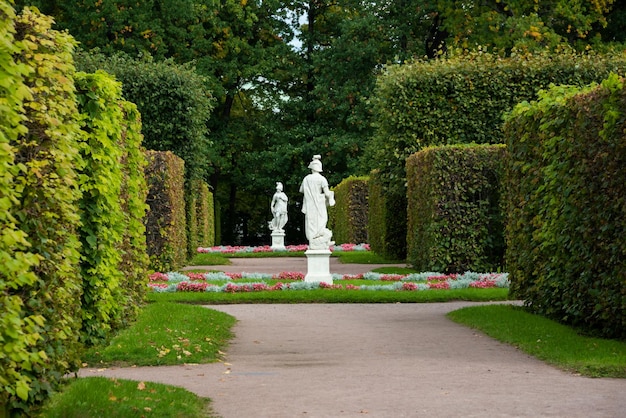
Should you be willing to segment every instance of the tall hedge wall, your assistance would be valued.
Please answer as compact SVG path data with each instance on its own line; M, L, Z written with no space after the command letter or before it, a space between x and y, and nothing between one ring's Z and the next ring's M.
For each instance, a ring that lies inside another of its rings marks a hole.
M408 190L407 229L407 262L419 271L438 271L448 273L461 273L467 271L495 271L503 267L504 257L504 231L500 199L505 145L456 145L440 147L429 147L409 157L406 164Z
M122 135L118 143L122 151L121 161L122 177L120 196L121 209L124 215L124 228L120 250L122 258L119 268L124 274L124 281L122 285L126 300L120 301L124 307L124 321L131 321L135 319L145 299L147 287L149 259L147 252L146 231L144 220L148 207L146 203L148 189L145 174L147 163L144 149L141 144L143 140L141 118L136 106L132 102L122 101L119 105L123 111Z
M612 75L600 85L580 90L572 87L554 87L541 94L537 102L519 104L508 117L504 130L509 158L506 163L507 205L507 263L511 279L511 292L534 311L575 326L580 326L608 337L626 337L626 191L626 92L623 78Z
M215 231L214 200L213 193L210 192L208 184L200 181L196 183L197 190L196 213L196 217L198 225L197 232L197 241L199 246L206 247L210 247L215 245Z
M333 232L333 239L337 244L348 243L354 243L359 244L368 242L367 232L368 212L368 177L355 177L351 176L343 181L333 188L335 196L336 205L330 209L329 213L330 217L329 222L330 228Z
M214 245L215 238L214 227L214 221L213 194L209 191L209 187L206 182L196 179L187 184L191 186L185 191L186 202L187 226L188 257L192 258L197 252L198 247L209 247Z
M184 266L187 259L187 234L184 189L184 161L171 152L147 151L147 159L149 163L146 173L148 188L148 194L147 201L149 208L145 221L147 245L151 270L164 272L171 271Z
M38 279L11 292L19 295L23 303L23 316L28 317L39 315L45 320L38 324L38 338L32 342L29 358L38 357L46 362L35 361L31 368L26 366L20 372L32 382L28 394L28 401L14 403L14 407L27 412L29 404L43 401L51 392L57 389L62 375L79 368L79 341L82 282L80 271L80 245L77 232L80 224L79 203L81 196L76 168L84 165L79 149L81 137L74 83L70 81L74 72L72 53L75 42L68 34L52 30L53 19L26 8L15 20L15 41L22 41L22 51L14 56L17 61L31 69L24 79L32 95L23 101L23 112L27 119L23 125L28 129L10 144L16 149L15 162L20 164L21 169L14 179L16 188L20 190L19 205L14 206L13 214L19 223L19 228L26 233L30 251L39 257L40 262L33 270Z
M41 336L40 332L45 320L41 313L28 313L21 294L21 289L33 286L39 280L32 269L39 263L39 256L28 250L27 234L17 226L16 212L19 208L20 189L16 187L16 178L20 173L20 168L17 164L15 142L28 131L24 124L26 120L23 110L23 100L31 99L32 95L25 83L25 78L31 69L16 62L15 56L22 52L22 46L15 43L15 14L10 4L3 1L0 5L0 77L3 81L0 85L0 197L0 279L0 363L0 413L7 416L14 407L28 400L32 378L27 371L28 367L43 367L45 363L45 356L35 348Z
M374 170L370 173L368 185L368 201L369 199L367 233L371 250L389 259L404 260L406 256L406 196L398 194L391 194L387 192L380 171Z
M127 134L123 102L121 95L121 84L104 72L100 71L94 74L77 73L75 77L80 111L83 115L82 128L85 133L85 146L80 150L85 163L80 172L82 181L80 187L83 194L80 203L81 222L80 235L82 246L82 256L81 267L84 280L82 305L83 323L83 338L87 344L97 343L106 338L113 329L121 326L123 318L128 314L127 309L135 309L129 305L124 287L125 274L119 267L123 265L122 250L124 237L127 232L128 217L123 210L124 159L125 153L123 138Z
M385 196L393 201L400 201L406 193L406 181L405 162L407 157L427 146L433 146L466 143L493 144L502 143L502 117L518 103L536 98L537 91L552 84L569 84L581 86L594 81L598 82L612 72L626 71L626 53L603 55L592 53L578 54L574 53L519 55L508 58L502 58L486 53L477 52L461 56L392 66L380 77L372 103L376 119L377 132L369 145L371 160L376 162ZM397 242L405 240L404 236L387 239ZM397 231L401 233L407 230L398 225Z

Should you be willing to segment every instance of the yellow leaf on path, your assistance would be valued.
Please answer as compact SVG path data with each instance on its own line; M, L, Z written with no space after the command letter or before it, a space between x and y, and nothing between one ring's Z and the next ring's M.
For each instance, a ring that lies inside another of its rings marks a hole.
M144 382L139 382L137 386L137 389L140 390L145 390L146 386Z

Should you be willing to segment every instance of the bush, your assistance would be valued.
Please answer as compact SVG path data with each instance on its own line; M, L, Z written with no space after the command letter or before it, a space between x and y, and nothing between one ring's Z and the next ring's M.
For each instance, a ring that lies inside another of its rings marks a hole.
M495 271L503 268L504 254L504 231L500 201L502 167L505 149L503 145L476 145L472 146L456 145L458 146L429 147L407 158L408 203L407 216L407 243L408 251L407 262L419 271L440 271L448 273L456 273L468 271Z
M147 200L149 207L145 222L148 254L150 258L150 269L156 271L171 271L184 266L187 259L187 234L184 189L184 161L170 152L147 151L147 159L149 164L146 174L148 189L148 195Z
M368 224L367 229L369 242L371 250L381 255L387 259L396 260L404 260L406 257L406 195L397 193L391 194L383 183L379 170L373 170L370 175L368 185L368 197L369 201L368 210Z
M502 58L488 53L476 52L467 55L388 67L387 72L379 78L377 88L372 100L377 129L374 138L368 146L371 159L377 162L381 184L386 198L399 202L406 193L406 181L405 162L409 156L425 147L458 144L495 144L503 142L502 127L502 117L518 103L536 98L539 89L548 87L551 83L560 84L584 85L594 81L598 82L613 72L626 70L626 54L564 53L546 53L531 55L519 55L508 58ZM392 238L388 229L388 242L402 242L406 238L398 236ZM399 225L394 230L406 232L406 228Z
M336 205L329 210L329 224L330 228L333 232L333 239L337 244L348 243L368 243L367 231L368 211L368 190L367 177L355 177L351 176L333 188L335 196Z
M534 311L560 321L609 337L624 338L626 334L626 228L624 213L626 206L626 94L623 78L612 75L600 85L582 89L571 87L555 87L541 93L539 101L519 104L508 117L505 126L508 155L506 166L507 202L507 264L510 272L512 293L523 300Z
M126 99L136 104L143 121L142 132L144 136L143 144L147 149L161 151L171 151L185 161L186 179L205 178L209 161L205 158L209 144L207 122L215 103L207 89L206 79L199 75L193 68L171 62L155 62L149 59L133 59L123 54L117 54L109 57L95 52L81 52L76 55L77 68L84 71L92 72L102 70L115 75L118 80L122 82L123 94Z

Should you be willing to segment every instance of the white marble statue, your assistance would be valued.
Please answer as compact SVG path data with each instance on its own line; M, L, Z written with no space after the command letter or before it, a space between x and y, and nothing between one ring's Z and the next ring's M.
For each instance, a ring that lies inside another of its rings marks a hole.
M330 191L327 179L321 175L322 170L321 155L315 155L308 167L312 172L304 178L299 191L304 194L303 201L302 211L305 215L305 233L309 243L309 249L316 250L326 250L335 243L331 241L332 233L326 226L328 218L327 206L335 206L334 192Z
M281 182L276 182L276 191L273 196L270 207L273 218L269 223L270 230L277 232L283 232L288 219L288 213L287 209L288 199L287 195L283 191L283 186Z

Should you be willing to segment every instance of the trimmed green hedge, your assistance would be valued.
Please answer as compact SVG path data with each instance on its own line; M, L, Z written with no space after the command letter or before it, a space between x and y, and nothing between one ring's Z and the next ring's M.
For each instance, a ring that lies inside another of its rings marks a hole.
M435 271L449 273L462 273L466 271L495 271L503 268L504 256L504 231L500 201L503 162L505 145L456 145L440 147L429 147L409 157L406 164L408 189L407 230L408 263L420 271Z
M17 177L22 171L16 160L16 141L29 132L25 126L26 118L23 112L23 101L32 99L32 95L25 83L25 78L33 69L15 62L15 56L23 52L22 45L15 44L15 13L9 2L0 2L0 79L4 82L0 83L0 197L0 280L0 415L7 416L13 408L24 411L32 383L32 373L28 373L28 368L39 368L44 367L46 359L41 351L36 348L45 319L41 313L28 313L21 294L21 288L30 288L38 282L38 277L33 271L41 258L28 250L27 234L18 228L16 214L19 209L19 200L22 192L16 185Z
M200 247L211 247L215 245L215 227L214 204L214 200L213 193L210 192L208 184L204 182L197 182L197 198L195 210L196 210L196 217L198 225L197 232L197 241Z
M150 270L166 272L171 271L184 266L187 260L187 234L184 189L184 161L171 152L147 151L147 158L149 165L146 171L148 190L147 202L149 207L145 222L148 254L150 258Z
M367 230L368 238L371 250L383 256L388 259L397 260L405 260L406 256L406 196L403 194L390 194L385 187L379 171L374 169L370 174L368 184L368 219Z
M368 212L368 178L351 176L344 180L333 188L336 204L329 211L329 222L330 228L333 232L333 239L337 244L348 243L352 243L359 244L368 242L367 232Z
M40 316L44 318L37 328L38 336L31 344L29 359L20 372L31 381L27 402L14 402L15 408L27 412L30 404L41 402L59 386L59 381L63 375L80 367L79 353L80 349L81 309L82 278L80 272L80 244L77 233L80 224L79 205L80 195L77 168L85 165L79 153L81 136L74 84L70 79L74 73L72 54L75 42L68 34L52 30L53 20L26 7L15 21L15 41L21 41L22 51L14 58L31 69L24 79L32 95L23 101L23 111L28 120L23 123L27 130L11 143L16 149L15 157L21 168L14 180L16 188L20 190L19 205L15 205L13 213L19 224L19 228L26 234L30 252L38 255L40 262L33 270L38 279L15 290L22 300L24 317ZM28 365L36 356L45 362L36 361Z
M600 85L582 89L570 87L554 87L541 94L539 101L519 104L508 117L505 127L508 155L506 166L507 202L507 264L511 279L511 292L535 312L607 337L626 337L626 187L626 92L623 78L612 75Z
M517 103L535 98L539 89L548 87L551 83L560 84L585 85L593 81L599 82L611 72L626 71L626 53L603 55L592 53L543 53L502 58L482 51L465 55L387 67L387 72L380 77L372 103L377 128L375 136L368 146L372 161L376 161L382 188L387 199L399 203L406 193L406 181L405 162L409 156L427 146L438 146L465 143L492 144L503 143L502 127L504 114L512 109ZM386 242L404 242L405 236L392 237L388 228ZM394 230L406 234L406 228L399 225ZM401 208L400 204L386 210L392 213Z
M190 188L185 194L186 198L188 249L188 257L191 258L197 253L197 247L209 247L214 245L215 239L213 195L209 190L208 184L200 180L192 180Z

